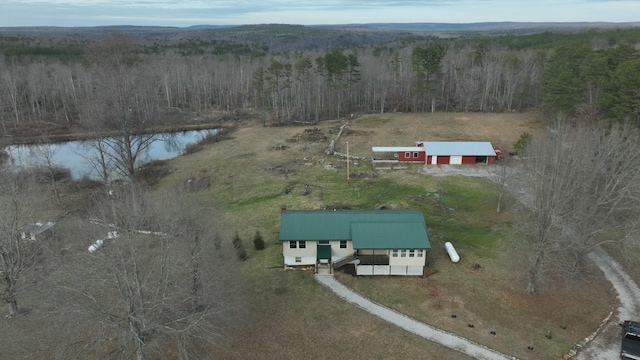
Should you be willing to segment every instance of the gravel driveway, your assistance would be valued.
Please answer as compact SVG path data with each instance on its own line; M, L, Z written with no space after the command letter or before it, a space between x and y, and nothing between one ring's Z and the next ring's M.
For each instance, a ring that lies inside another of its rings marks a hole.
M373 302L357 294L338 281L331 275L317 275L314 276L319 283L327 287L343 299L386 321L424 338L468 355L476 359L497 360L515 359L515 358L485 347L469 340L430 326L381 305Z

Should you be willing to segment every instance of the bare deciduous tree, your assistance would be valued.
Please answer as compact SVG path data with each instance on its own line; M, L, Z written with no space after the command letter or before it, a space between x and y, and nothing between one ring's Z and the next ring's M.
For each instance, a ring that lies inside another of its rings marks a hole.
M96 60L95 72L97 81L97 88L83 107L84 114L83 119L85 126L94 133L93 147L99 152L100 159L94 162L99 165L108 164L114 167L120 176L133 180L140 156L157 140L157 135L149 132L160 118L159 102L161 98L151 78L153 73L140 63L139 59L130 55L131 39L115 33L94 50L98 54L102 54L103 58Z
M105 201L99 202L96 217L109 221L113 210L117 215L117 223L101 229L103 239L107 231L117 229L118 237L103 240L100 248L92 253L85 252L69 263L69 273L79 275L76 282L65 286L70 291L74 308L69 310L74 322L78 323L76 339L82 339L82 346L70 344L66 354L86 352L85 344L98 356L145 359L150 357L199 358L208 347L223 345L228 330L238 321L237 312L240 306L239 291L242 281L236 263L216 245L216 228L210 225L212 221L197 203L189 201L183 196L170 196L162 195L163 199L153 198L141 191L135 191L140 197L132 200L132 191L116 192L113 207ZM99 230L92 238L100 238Z
M61 206L61 196L58 181L65 177L70 178L70 170L54 162L54 156L56 155L57 151L52 144L48 136L43 136L39 145L33 149L36 156L34 164L30 164L42 173L43 181L50 185L55 197L57 204Z
M528 269L527 292L536 292L540 275L549 267L560 273L577 274L586 255L607 239L600 235L608 229L630 226L637 216L640 173L636 163L640 160L640 136L635 129L621 128L572 127L560 126L547 137L533 140L526 148L524 167L526 180L531 200L529 214L520 218L523 238L530 243L530 263Z
M43 248L48 245L46 241L32 240L25 229L26 225L36 221L38 214L42 209L42 197L33 181L19 176L14 172L0 172L0 275L2 279L2 300L7 305L8 317L12 317L19 314L18 300L24 290L43 279L43 274L38 272L42 265L41 259Z
M503 194L507 186L509 180L512 174L512 170L511 165L509 158L504 158L497 161L491 168L491 172L490 174L491 180L497 184L499 188L499 195L498 202L496 210L497 214L501 212Z

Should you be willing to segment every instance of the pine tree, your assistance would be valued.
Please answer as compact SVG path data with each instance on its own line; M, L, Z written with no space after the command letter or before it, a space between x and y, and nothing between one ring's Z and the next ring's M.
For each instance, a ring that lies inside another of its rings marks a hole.
M239 235L237 231L236 231L232 242L233 246L235 249L238 260L245 261L248 257L248 255L244 247L242 240Z
M254 247L257 250L261 250L265 249L265 242L262 236L259 231L260 230L256 230L253 241Z

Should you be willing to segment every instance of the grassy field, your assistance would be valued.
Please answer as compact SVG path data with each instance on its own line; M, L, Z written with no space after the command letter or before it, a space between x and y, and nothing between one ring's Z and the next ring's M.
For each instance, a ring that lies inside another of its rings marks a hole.
M362 158L351 162L348 183L345 159L324 154L329 141L337 135L342 122L330 122L304 127L262 127L257 124L243 126L231 134L232 139L206 146L202 151L168 162L172 173L155 186L161 191L185 183L198 184L197 196L217 209L223 236L230 241L237 230L251 256L246 263L250 283L246 291L247 317L230 348L216 350L211 357L230 359L263 358L366 358L463 359L467 357L394 327L346 303L315 282L310 271L286 271L282 269L281 246L278 242L280 206L284 204L290 209L350 208L355 209L416 209L424 212L433 248L428 255L427 277L419 278L381 277L354 277L341 273L336 274L338 279L362 294L417 319L460 335L522 359L549 359L561 357L575 344L591 333L615 306L615 295L597 269L590 269L582 279L546 279L541 294L529 295L524 293L523 273L527 259L506 257L510 242L508 228L514 217L509 211L519 205L512 199L507 199L503 213L495 213L499 190L489 180L463 177L437 178L423 175L416 164L402 170L375 170L370 162L371 146L411 146L419 140L483 140L510 152L521 133L542 134L544 126L538 113L480 114L439 113L435 114L385 114L364 116L350 122L337 143L337 151L345 153L348 140L350 155ZM461 263L451 264L443 247L445 241L453 241L462 258ZM251 241L256 231L260 231L267 243L264 251L253 250Z

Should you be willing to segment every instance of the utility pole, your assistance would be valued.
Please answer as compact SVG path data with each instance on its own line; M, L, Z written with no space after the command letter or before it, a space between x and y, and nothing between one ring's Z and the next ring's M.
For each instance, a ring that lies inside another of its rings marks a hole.
M347 183L349 183L350 179L350 166L349 149L349 143L350 142L346 141L347 153L347 160L346 158L347 164Z

